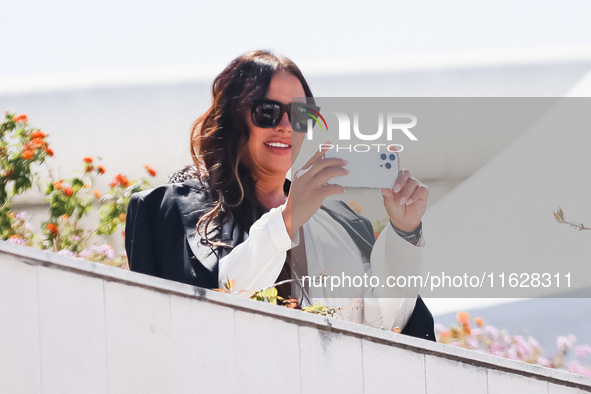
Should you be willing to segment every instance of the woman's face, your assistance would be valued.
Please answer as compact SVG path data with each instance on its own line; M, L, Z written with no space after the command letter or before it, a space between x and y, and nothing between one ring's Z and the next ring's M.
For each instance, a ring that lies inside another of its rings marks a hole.
M263 128L255 126L252 122L250 111L247 115L247 120L249 127L249 139L247 143L247 157L246 162L255 180L271 176L285 176L292 164L292 157L296 158L306 133L293 132L287 113L283 114L280 122L275 128ZM288 72L281 70L274 73L267 93L265 98L287 104L291 103L292 97L305 97L305 92L298 78Z

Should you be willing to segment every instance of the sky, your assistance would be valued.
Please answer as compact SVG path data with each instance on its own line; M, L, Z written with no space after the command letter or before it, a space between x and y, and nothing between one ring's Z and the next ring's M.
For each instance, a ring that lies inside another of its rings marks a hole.
M464 52L493 49L549 47L591 44L591 25L587 22L591 11L591 3L586 0L549 1L501 0L490 2L468 0L434 1L312 1L306 0L295 2L252 0L248 1L144 0L110 0L87 2L76 0L2 0L0 19L0 33L3 59L0 63L0 79L20 76L107 70L120 70L225 64L247 50L258 48L271 49L298 61L312 59L447 52Z

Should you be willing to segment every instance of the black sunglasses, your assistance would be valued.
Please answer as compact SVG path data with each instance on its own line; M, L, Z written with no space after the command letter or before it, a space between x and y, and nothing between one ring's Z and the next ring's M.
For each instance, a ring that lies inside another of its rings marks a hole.
M284 113L288 113L288 118L292 125L292 130L300 132L306 132L308 120L312 120L312 128L315 125L314 112L318 113L319 107L313 104L297 103L284 104L275 100L265 99L254 101L251 107L251 118L254 125L263 128L274 128L280 123Z

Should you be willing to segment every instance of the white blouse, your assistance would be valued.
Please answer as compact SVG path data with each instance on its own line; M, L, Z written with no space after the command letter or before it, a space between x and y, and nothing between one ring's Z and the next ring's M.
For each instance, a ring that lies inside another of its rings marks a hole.
M344 271L348 276L376 275L382 282L375 288L359 290L364 291L351 298L349 293L343 298L339 297L339 289L330 290L330 278L328 287L309 286L309 303L320 302L324 305L340 310L335 317L390 330L395 327L403 328L412 314L418 294L418 289L381 286L388 276L413 275L420 275L422 268L422 249L424 242L423 236L416 247L400 237L389 224L382 230L373 247L370 260L371 268L364 268L359 250L345 229L335 221L321 208L302 227L304 237L308 276L315 277L322 275L336 275L341 276ZM234 290L258 291L272 286L283 268L288 250L297 245L299 240L291 240L284 223L282 213L284 206L270 210L252 225L247 239L219 261L219 285L222 289L227 279L235 280Z

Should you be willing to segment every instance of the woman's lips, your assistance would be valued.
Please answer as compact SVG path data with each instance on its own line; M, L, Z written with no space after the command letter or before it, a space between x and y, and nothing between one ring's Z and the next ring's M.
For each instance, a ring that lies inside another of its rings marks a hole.
M264 144L271 147L284 148L289 148L292 146L289 144L278 142L268 142Z
M291 149L291 145L290 143L275 141L271 141L269 142L265 142L264 144L268 150L274 153L279 154L285 154L290 153Z

